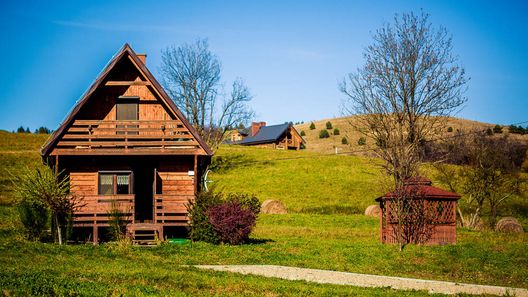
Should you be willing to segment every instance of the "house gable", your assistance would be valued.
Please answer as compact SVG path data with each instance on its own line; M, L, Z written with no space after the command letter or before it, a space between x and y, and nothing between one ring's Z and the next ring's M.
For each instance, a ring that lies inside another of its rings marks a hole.
M45 158L51 155L62 155L123 154L138 154L147 153L151 154L200 155L212 155L211 149L200 137L195 129L191 125L129 45L125 44L121 50L117 53L92 85L75 106L73 110L66 119L43 147L41 153ZM118 118L117 104L130 103L138 112L132 120L122 121Z

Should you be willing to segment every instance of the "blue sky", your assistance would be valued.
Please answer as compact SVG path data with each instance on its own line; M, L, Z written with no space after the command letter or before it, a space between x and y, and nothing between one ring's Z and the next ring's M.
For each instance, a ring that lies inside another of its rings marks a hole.
M12 130L21 125L28 126L33 130L42 125L55 129L116 51L127 41L136 52L147 52L147 65L157 77L161 51L165 47L194 41L198 38L208 38L211 48L221 60L226 88L237 77L243 78L255 97L251 104L259 120L276 123L322 119L341 115L339 106L343 96L336 88L344 76L362 64L362 51L371 41L371 34L385 22L390 22L396 13L424 10L430 14L434 26L444 25L453 36L454 50L471 79L466 95L469 100L458 116L486 122L506 124L528 120L528 3L521 1L371 1L119 1L41 1L12 1L5 3L0 11L0 52L3 68L0 72L0 129Z

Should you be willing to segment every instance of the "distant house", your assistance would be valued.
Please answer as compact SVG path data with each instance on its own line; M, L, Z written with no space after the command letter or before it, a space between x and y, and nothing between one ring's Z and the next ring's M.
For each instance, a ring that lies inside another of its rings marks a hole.
M250 135L250 133L249 129L243 128L245 129L238 128L240 129L233 130L230 135L230 142L228 143L235 143L242 140L246 137Z
M266 122L253 122L250 129L250 134L239 141L233 141L234 144L249 146L267 147L281 149L294 149L298 150L305 147L305 141L293 126L292 124L287 123L278 125L266 126Z

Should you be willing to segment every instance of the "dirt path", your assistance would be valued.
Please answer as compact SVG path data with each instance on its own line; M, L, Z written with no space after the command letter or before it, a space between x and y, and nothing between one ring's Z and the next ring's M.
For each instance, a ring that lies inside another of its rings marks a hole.
M331 284L359 286L360 287L389 287L393 289L410 290L424 290L431 293L454 294L460 293L471 294L480 294L503 295L508 294L520 297L528 297L528 290L526 289L483 285L469 284L418 279L395 277L332 271L270 265L196 265L196 268L255 275L269 277L273 277L290 280L302 280L311 282Z

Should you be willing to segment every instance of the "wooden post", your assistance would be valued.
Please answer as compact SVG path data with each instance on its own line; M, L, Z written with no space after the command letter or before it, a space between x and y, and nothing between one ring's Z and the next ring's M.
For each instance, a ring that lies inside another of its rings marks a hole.
M195 196L197 195L198 191L198 181L199 183L198 176L198 156L196 153L194 156L194 188Z
M55 174L58 175L59 169L58 171L59 167L59 158L58 154L56 155L55 156Z
M98 228L96 223L94 221L93 232L93 244L96 245L98 244Z

